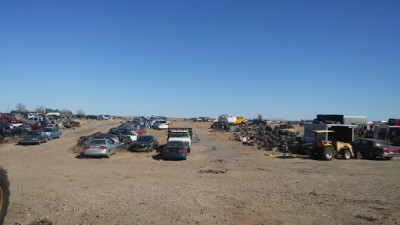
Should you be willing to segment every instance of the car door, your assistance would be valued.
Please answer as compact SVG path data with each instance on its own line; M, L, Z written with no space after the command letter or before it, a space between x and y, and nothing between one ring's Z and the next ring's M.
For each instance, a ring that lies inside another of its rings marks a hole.
M41 131L39 137L40 135L40 139L43 141L47 141L48 137L45 133Z
M110 153L112 154L116 152L116 145L113 140L108 139L107 142L108 145L110 149Z
M362 140L361 143L360 147L361 151L361 152L363 155L364 156L368 156L369 152L370 152L370 148L371 142L367 140Z

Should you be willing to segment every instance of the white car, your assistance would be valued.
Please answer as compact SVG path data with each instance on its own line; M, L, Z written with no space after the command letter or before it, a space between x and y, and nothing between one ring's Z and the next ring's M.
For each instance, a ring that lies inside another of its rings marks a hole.
M192 142L192 128L171 128L169 129L168 130L168 139L167 137L168 142L173 141L179 141L183 142L186 147L187 145L188 151L189 153Z
M167 122L168 121L158 121L154 123L152 127L155 129L168 129L169 125Z
M131 133L127 133L126 136L130 138L132 141L136 141L138 137L138 134L132 131Z

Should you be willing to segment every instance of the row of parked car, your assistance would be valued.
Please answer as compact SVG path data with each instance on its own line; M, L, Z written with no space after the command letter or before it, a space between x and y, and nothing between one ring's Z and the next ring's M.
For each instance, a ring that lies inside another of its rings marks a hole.
M69 117L50 116L46 117L47 116L42 116L30 117L29 119L21 120L16 119L15 114L0 114L0 137L11 137L22 136L32 130L41 130L48 127L64 128L79 127L80 123L73 120Z
M46 143L46 142L55 138L60 138L62 134L62 131L54 127L47 127L40 130L33 130L29 131L25 134L20 137L18 144L37 144Z
M148 118L140 117L128 121L120 126L113 128L106 134L98 133L93 136L88 143L84 145L83 155L87 157L92 156L105 156L109 158L120 148L124 146L128 147L131 152L152 152L159 149L159 143L156 137L152 135L146 135L145 127L151 127L155 124L163 124L165 120L160 120L160 118ZM191 136L191 128L189 135L189 131L173 131L175 139L168 142L161 151L161 157L164 159L186 159L187 153L190 152ZM157 129L165 129L160 127L153 126Z

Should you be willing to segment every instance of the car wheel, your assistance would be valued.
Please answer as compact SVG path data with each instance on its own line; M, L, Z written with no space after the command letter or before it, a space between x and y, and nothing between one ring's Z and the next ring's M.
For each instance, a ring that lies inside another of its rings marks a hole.
M332 147L328 146L326 147L324 147L322 153L322 158L327 161L329 161L333 159L335 155L335 153Z
M41 141L39 139L37 144L40 145L41 143Z
M47 143L47 137L44 141L44 143Z
M372 153L374 152L369 152L368 155L368 159L372 160L376 159L376 156Z
M9 198L10 194L9 187L9 183L8 179L7 174L1 167L0 169L0 212L0 224L3 224L4 220L5 217L7 213L7 209L9 204Z
M355 154L355 158L358 159L362 159L363 157L361 153L362 152L357 151L353 154Z
M347 149L343 151L343 159L346 159L347 160L351 158L351 154L349 150Z

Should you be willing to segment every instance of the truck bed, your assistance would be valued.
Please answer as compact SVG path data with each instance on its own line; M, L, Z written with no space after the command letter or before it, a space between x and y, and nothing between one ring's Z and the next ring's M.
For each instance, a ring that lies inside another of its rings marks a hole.
M193 135L192 128L168 128L168 138L172 132L177 131L188 131L191 139L192 137L193 139Z

